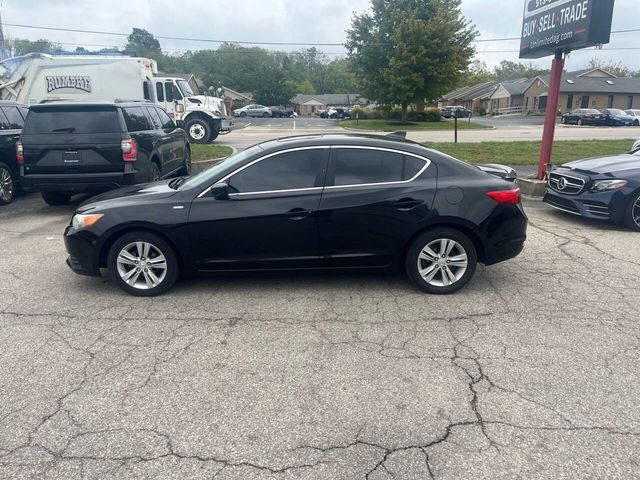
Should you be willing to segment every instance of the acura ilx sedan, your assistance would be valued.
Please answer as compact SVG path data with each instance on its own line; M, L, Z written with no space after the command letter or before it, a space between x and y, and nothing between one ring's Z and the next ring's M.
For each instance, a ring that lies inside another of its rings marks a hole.
M131 295L150 296L166 292L181 275L190 276L235 272L325 270L403 270L420 290L443 295L457 291L472 280L478 261L488 266L517 256L524 247L527 222L513 170L499 166L476 167L395 135L384 137L340 134L297 137L265 142L229 157L225 161L194 176L129 187L95 197L79 207L65 233L69 267L79 274L96 275L107 268L114 282Z

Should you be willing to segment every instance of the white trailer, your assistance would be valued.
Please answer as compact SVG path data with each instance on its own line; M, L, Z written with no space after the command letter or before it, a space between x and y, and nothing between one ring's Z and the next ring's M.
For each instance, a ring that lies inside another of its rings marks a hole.
M230 132L230 124L223 99L216 96L195 95L186 81L178 77L157 76L157 63L151 59L120 56L55 56L44 54L29 54L24 56L11 58L0 62L0 99L16 101L27 105L57 100L88 101L152 101L163 107L176 120L181 120L192 143L207 143L214 140L221 133Z

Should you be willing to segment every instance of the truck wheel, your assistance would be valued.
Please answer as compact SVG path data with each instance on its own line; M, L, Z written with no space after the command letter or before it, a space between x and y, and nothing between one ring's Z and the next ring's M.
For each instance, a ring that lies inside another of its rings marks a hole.
M53 206L57 206L66 205L70 201L71 195L66 193L58 192L41 192L41 195L44 201L49 205Z
M206 121L199 118L190 121L186 124L185 129L188 135L189 139L192 143L203 144L207 144L210 140L211 132L211 128Z
M15 196L16 190L16 184L11 170L6 164L0 163L0 205L4 205L8 204L12 202Z

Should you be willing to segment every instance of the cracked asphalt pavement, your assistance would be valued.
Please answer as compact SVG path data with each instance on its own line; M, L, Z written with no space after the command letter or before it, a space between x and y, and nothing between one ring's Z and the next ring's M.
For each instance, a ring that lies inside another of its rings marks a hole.
M512 261L480 270L465 291L446 297L423 295L398 275L247 276L183 282L163 298L129 298L108 280L79 277L68 269L61 235L73 208L49 208L36 197L26 197L0 212L0 478L5 479L483 479L628 479L640 476L640 327L640 235L620 228L593 223L560 214L535 201L524 204L531 221L525 252Z

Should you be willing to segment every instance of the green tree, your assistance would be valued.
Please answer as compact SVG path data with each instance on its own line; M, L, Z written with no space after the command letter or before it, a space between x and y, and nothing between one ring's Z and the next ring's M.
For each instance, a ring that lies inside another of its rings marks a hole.
M42 53L53 54L58 51L62 50L62 46L58 43L53 42L45 39L41 39L34 41L32 41L25 39L16 38L8 41L8 46L12 56L18 56L30 53Z
M254 92L254 97L257 103L269 106L272 105L288 105L295 94L296 93L290 82L286 81L283 70L276 65L265 65L261 72L261 81L259 86Z
M134 27L131 34L127 38L128 42L125 47L125 51L134 52L139 56L150 57L154 58L162 54L159 41L149 32L147 30Z
M545 75L550 73L550 70L546 69L537 68L530 62L527 64L519 62L514 62L506 60L502 60L499 65L494 68L494 75L497 80L507 80L521 78L532 78L541 75Z
M475 59L470 65L467 72L463 83L466 85L474 85L488 82L496 80L496 75L488 69L486 63L477 59Z
M594 57L588 61L586 68L593 69L601 69L613 74L618 77L637 76L632 74L631 70L627 67L620 61L615 61L611 60L607 61Z
M462 15L460 9L461 0L372 0L371 12L354 16L351 27L347 32L347 47L349 58L358 79L361 93L368 98L384 104L400 104L402 108L401 121L406 122L408 105L417 101L432 102L455 87L461 80L474 53L471 43L477 35L477 31Z

